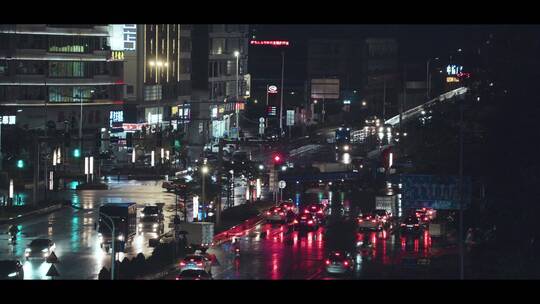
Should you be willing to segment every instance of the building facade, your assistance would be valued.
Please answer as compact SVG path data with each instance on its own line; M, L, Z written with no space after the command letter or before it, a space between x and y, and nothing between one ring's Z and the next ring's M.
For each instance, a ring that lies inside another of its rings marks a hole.
M189 108L183 108L183 104L190 102L191 92L191 35L192 25L178 24L146 24L137 26L137 46L134 54L129 54L130 60L129 67L136 65L137 76L134 83L128 84L126 88L128 97L132 91L136 96L135 100L137 107L137 116L138 122L145 122L150 124L171 125L176 128L178 123L182 118L182 114L189 117Z
M380 117L387 117L399 111L399 107L398 96L400 92L401 84L401 80L398 62L398 43L395 39L387 38L365 38L363 62L364 86L362 92L365 100L370 111Z
M239 134L231 134L231 130L238 120L239 111L243 110L244 104L239 102L244 100L250 96L250 82L248 68L249 26L244 24L212 24L208 26L208 82L209 100L228 103L221 106L212 106L210 111L212 118L212 131L211 133L213 137L235 137Z
M9 24L0 26L0 110L3 115L14 116L14 123L22 127L32 129L43 129L47 123L63 129L66 124L78 130L81 120L84 131L110 126L111 113L122 109L123 99L123 55L111 50L109 42L109 27L105 25L86 24L72 25L38 24Z

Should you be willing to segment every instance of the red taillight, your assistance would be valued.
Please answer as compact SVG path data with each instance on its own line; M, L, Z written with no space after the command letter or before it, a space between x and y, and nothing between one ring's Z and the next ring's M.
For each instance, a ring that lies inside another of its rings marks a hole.
M305 213L309 213L309 210L305 209L304 212Z
M374 219L370 221L373 223L376 223L376 220Z
M401 225L402 227L406 226L406 224L402 223Z
M176 277L176 280L180 280L180 278L178 277Z
M185 262L181 261L183 262L180 262L180 266L185 266L186 265Z
M196 266L202 266L204 264L200 262L196 264L198 265Z
M266 213L267 215L271 215L271 214L268 210Z
M282 215L286 215L282 212L280 212L279 215L284 216Z
M336 256L340 256L340 253L338 252L335 253Z
M326 265L329 265L330 264L330 260L328 259L325 261Z
M313 224L313 220L309 220L308 223L308 224L312 225L310 224Z
M316 213L321 214L323 214L323 212L324 211L320 210Z
M419 226L419 224L414 224L414 226Z
M344 265L347 266L349 265L348 261L344 261Z
M358 222L363 222L363 220L362 219L358 219Z
M298 220L295 219L293 222L294 224L298 224Z
M235 251L238 252L241 250L238 248L236 248Z

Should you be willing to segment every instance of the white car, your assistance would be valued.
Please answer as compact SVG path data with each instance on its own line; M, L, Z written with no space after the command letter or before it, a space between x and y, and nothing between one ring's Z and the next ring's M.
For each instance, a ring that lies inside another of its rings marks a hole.
M192 254L194 255L189 255L184 258L180 263L180 270L181 272L185 270L201 270L205 271L211 275L211 271L212 263L211 259L206 256L201 255L197 254Z
M378 231L383 229L382 221L376 216L371 214L366 214L359 216L357 220L358 224L358 229L361 230L374 230Z

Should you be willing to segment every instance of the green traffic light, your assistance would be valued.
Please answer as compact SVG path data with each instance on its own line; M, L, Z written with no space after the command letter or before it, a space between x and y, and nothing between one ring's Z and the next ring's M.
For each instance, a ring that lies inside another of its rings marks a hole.
M21 169L24 168L24 161L20 159L18 160L17 161L17 168Z
M81 156L81 152L80 149L76 148L75 150L74 148L73 155L75 158L79 158Z
M180 140L175 140L174 143L175 148L180 148L181 147Z

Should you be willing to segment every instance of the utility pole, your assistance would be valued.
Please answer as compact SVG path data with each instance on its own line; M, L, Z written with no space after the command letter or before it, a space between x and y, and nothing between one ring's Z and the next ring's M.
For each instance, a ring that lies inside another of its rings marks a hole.
M383 107L382 116L383 124L385 120L386 100L386 78L384 78L383 83Z
M284 83L284 51L281 52L282 58L281 77L281 88L280 107L280 113L279 117L280 121L279 125L280 127L280 137L282 136L283 132L283 103Z
M221 223L221 219L222 197L222 186L221 182L222 178L222 173L223 151L223 139L219 137L218 162L218 173L217 186L219 190L219 194L217 198L216 208L215 219L215 223L218 227Z
M460 262L460 279L464 281L464 251L463 228L463 129L464 131L463 124L464 124L463 119L464 106L463 104L464 100L462 100L460 104L460 116L459 139L459 146L460 144L459 153L459 196L460 200L459 207L459 240Z

